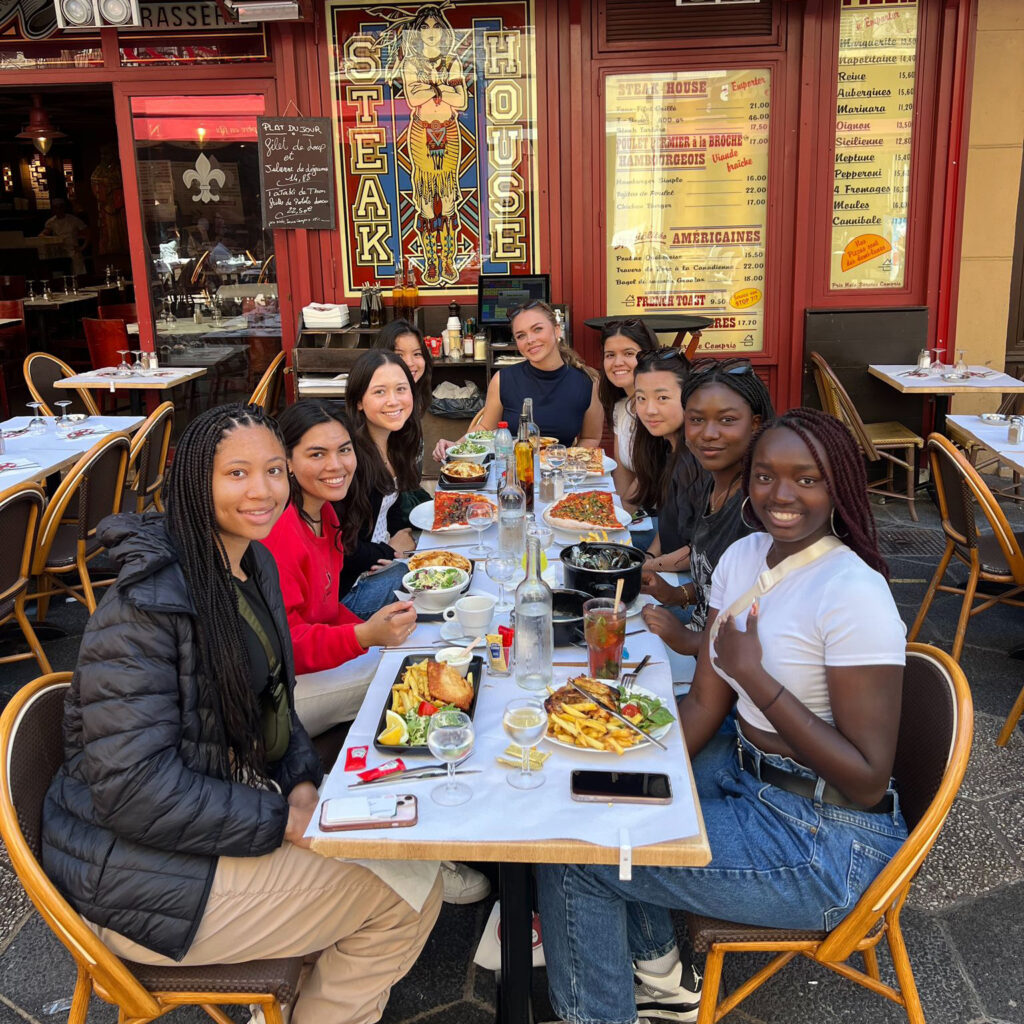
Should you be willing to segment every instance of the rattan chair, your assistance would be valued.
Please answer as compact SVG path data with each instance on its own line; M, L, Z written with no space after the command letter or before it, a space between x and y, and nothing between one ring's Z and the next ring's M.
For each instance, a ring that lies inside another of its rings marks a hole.
M0 547L0 626L16 620L28 645L30 651L0 657L0 664L24 660L34 657L42 672L51 672L51 667L25 611L26 596L31 578L31 566L37 538L40 519L45 505L45 497L41 487L33 483L27 482L12 487L0 493L0 535L6 539Z
M285 358L285 353L281 352L276 355L267 368L251 395L248 404L261 406L268 415L274 415L280 403L283 384L283 366Z
M899 422L891 421L867 424L863 421L848 393L825 359L817 352L810 353L820 401L824 411L844 422L850 430L866 458L873 464L884 460L885 476L868 484L868 492L884 497L906 500L912 521L918 521L915 503L917 480L917 449L923 446L924 440ZM897 466L904 470L906 477L906 491L902 492L894 491L894 471Z
M0 718L0 834L6 844L14 870L43 919L69 951L77 966L77 978L68 1019L69 1024L85 1024L91 993L118 1007L120 1020L137 1024L154 1020L180 1005L198 1005L219 1024L233 1024L218 1006L259 1004L268 1024L282 1024L281 1005L290 1002L296 994L302 963L301 957L209 966L148 966L120 959L107 947L59 893L40 865L42 816L45 793L64 759L62 732L64 702L71 673L60 673L43 676L26 685L13 697Z
M66 400L72 403L66 408L69 414L83 413L89 415L99 415L99 410L88 390L84 388L59 389L54 386L55 382L74 375L75 371L64 361L47 353L35 352L28 355L23 364L23 370L26 383L34 400L40 402L44 415L55 416L56 402Z
M56 589L85 604L91 614L96 608L94 587L87 564L103 549L96 534L98 523L107 516L119 512L121 503L129 451L129 439L126 433L119 432L105 436L83 455L68 472L50 500L42 520L32 566L38 590L28 597L37 599L38 621L44 621L52 591ZM77 573L80 583L76 586L65 580L72 573Z
M901 719L893 773L899 790L900 805L911 834L841 923L830 932L762 928L688 914L690 941L696 952L707 952L702 998L696 1024L715 1024L796 956L802 955L904 1007L910 1024L926 1024L898 918L913 878L937 838L966 770L973 732L973 710L968 682L959 667L948 654L928 645L908 644L903 686ZM723 1000L718 1000L724 955L729 952L768 952L775 958ZM899 988L891 986L880 980L876 948L883 938L887 940ZM854 952L860 952L866 968L862 972L847 962Z
M168 401L159 405L132 437L125 483L123 510L142 513L151 508L163 512L162 494L174 416L174 404Z

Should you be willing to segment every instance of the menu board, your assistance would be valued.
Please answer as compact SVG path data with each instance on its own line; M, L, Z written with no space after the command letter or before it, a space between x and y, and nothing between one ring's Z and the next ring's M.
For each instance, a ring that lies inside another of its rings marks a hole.
M258 135L263 218L266 229L298 228L315 229L332 229L335 225L334 194L333 143L330 118L259 118Z
M840 15L830 285L835 290L897 288L904 286L917 30L917 4L904 0L868 5L857 0L846 0Z
M607 313L688 313L711 318L714 325L705 332L701 350L756 352L763 347L771 71L763 68L609 76L607 83L606 117Z

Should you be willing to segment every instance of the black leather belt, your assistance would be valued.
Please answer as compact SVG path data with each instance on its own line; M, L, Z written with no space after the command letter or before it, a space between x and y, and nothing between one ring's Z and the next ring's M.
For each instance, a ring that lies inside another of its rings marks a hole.
M818 779L809 778L789 772L762 761L759 769L751 756L744 751L743 747L738 745L738 761L741 769L768 784L808 799L814 799ZM863 807L849 800L833 785L826 783L821 798L823 802L842 807L869 813L893 813L894 803L892 793L887 792L879 802L870 807Z

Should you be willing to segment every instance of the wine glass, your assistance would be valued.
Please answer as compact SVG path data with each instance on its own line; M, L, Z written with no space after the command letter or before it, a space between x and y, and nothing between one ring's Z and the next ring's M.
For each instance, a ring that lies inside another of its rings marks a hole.
M556 470L560 470L565 465L567 457L567 449L565 445L559 443L551 445L545 450L545 460L550 467Z
M469 786L454 780L454 762L462 759L472 750L474 738L473 722L466 713L458 710L448 709L438 711L430 717L427 733L427 744L430 751L435 757L447 764L447 781L432 789L431 796L434 801L445 806L455 806L468 801L473 795Z
M502 722L504 730L514 743L520 746L522 753L522 762L520 772L506 776L507 783L514 788L526 790L538 788L545 783L545 777L532 771L530 757L533 749L544 736L548 725L548 716L541 701L535 698L519 698L510 701L505 707Z
M62 275L63 279L64 295L68 297L71 293L70 279L70 275L64 274L66 275Z
M127 357L132 350L116 350L121 357L121 361L116 369L117 375L124 377L131 376L133 371L131 364Z
M511 611L513 605L505 593L504 584L512 579L516 571L516 560L512 552L501 551L493 553L487 558L485 567L487 576L493 581L497 583L499 588L498 600L494 611L501 612Z
M62 437L66 438L71 429L71 424L67 414L67 408L73 403L69 400L59 400L54 403L60 410L60 414L55 423L55 431L58 437Z
M572 490L577 490L580 484L582 484L587 475L588 467L585 461L577 457L567 459L565 470L565 476Z
M33 410L32 416L27 425L27 433L31 436L40 436L46 433L47 424L45 418L41 415L42 403L35 401L27 403L28 407Z
M468 523L477 533L477 544L469 553L477 557L487 557L490 553L490 549L483 544L483 534L493 522L493 506L487 501L474 501L469 504L467 519Z
M27 290L26 299L31 301L36 298L34 287L35 282L31 280L27 280L26 283Z
M137 350L129 350L135 357L131 368L133 373L141 375L145 372L145 369L142 362L142 349Z
M966 361L964 349L957 349L957 359L954 372L960 377L967 379L970 375L970 368Z

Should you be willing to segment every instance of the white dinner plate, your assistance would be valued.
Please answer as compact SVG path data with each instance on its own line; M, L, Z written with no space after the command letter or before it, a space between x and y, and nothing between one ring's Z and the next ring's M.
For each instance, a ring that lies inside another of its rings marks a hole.
M410 513L409 518L411 525L423 531L443 535L475 532L472 526L466 525L451 526L440 530L433 530L434 514L434 502L432 500L414 507ZM494 499L484 494L468 494L464 496L488 500L493 505L495 505Z
M602 756L620 757L614 750L598 750L591 748L577 746L545 734L544 741L556 746L577 752ZM660 740L668 733L676 722L672 721L651 731L650 735ZM663 704L670 707L663 698L651 691L639 686L633 686L632 692L646 697L661 699ZM646 740L640 740L635 744L629 747L624 748L624 752L645 749L652 745ZM629 728L623 725L624 730Z
M614 459L603 453L602 458L602 473L588 472L588 478L593 479L609 474L615 469L617 464ZM542 457L541 462L542 469L552 468ZM566 471L564 463L560 468L563 473Z

